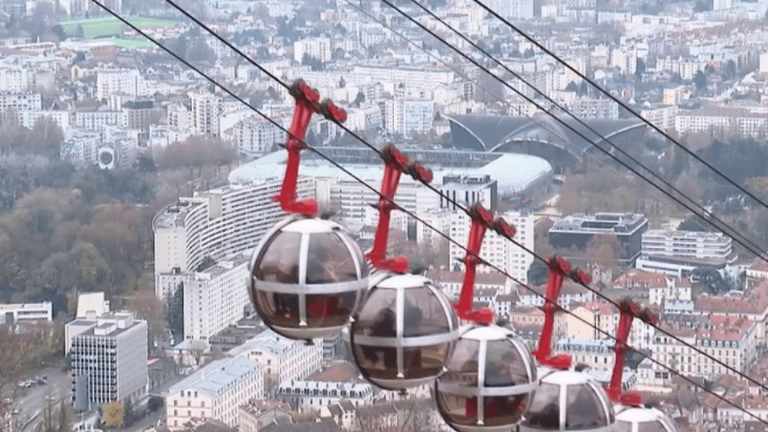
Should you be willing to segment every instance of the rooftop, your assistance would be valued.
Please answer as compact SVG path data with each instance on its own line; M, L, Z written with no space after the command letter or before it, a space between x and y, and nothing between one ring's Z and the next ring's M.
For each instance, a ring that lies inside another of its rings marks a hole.
M660 237L671 238L676 241L688 240L699 241L697 240L708 241L720 241L730 243L731 239L722 233L716 232L692 231L666 230L653 229L646 231L643 235L643 239L645 240L652 237Z
M253 371L261 368L260 364L243 356L236 357L218 360L211 363L185 379L172 386L169 390L171 394L185 390L193 390L211 396L215 396L222 393L228 387Z
M597 213L593 215L575 214L569 215L555 222L549 232L584 232L601 233L628 234L636 230L648 222L643 214L623 213Z
M520 154L491 154L450 150L413 150L401 149L403 153L423 162L433 171L434 177L433 184L441 184L444 176L470 175L475 176L487 175L498 182L499 193L512 194L525 189L544 175L553 172L550 163L538 157ZM383 177L384 165L374 153L367 149L361 153L348 150L341 151L323 147L323 153L343 164L347 170L360 179L378 184ZM280 178L284 175L287 152L277 151L240 166L230 174L229 180L234 183L249 182ZM352 179L348 175L329 163L321 159L314 159L302 156L300 175L311 177ZM401 182L415 182L410 177L404 176Z

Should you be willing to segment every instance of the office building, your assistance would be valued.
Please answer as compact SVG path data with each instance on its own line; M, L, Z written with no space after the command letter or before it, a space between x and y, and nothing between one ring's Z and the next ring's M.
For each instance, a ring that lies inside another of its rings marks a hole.
M460 206L465 208L474 204L480 204L488 210L495 211L498 204L498 182L487 175L478 176L465 175L461 176L447 176L443 178L443 183L440 189L440 208L446 209L457 210Z
M319 37L312 38L302 39L294 42L293 45L294 61L301 63L305 55L324 63L332 60L331 41L329 38Z
M183 281L184 321L184 338L188 340L207 340L243 317L247 308L251 308L247 285L249 256L242 255L230 260L219 262L210 267L194 273L189 273Z
M128 398L136 400L145 394L147 385L148 332L146 321L135 320L132 313L128 312L105 313L100 316L89 310L84 318L78 318L66 325L65 330L66 349L71 359L72 383L72 400L77 410L92 409L107 403L122 401Z
M732 239L722 233L712 232L653 230L648 230L642 236L642 256L660 256L680 258L687 258L705 260L725 261L732 264L739 256L733 254Z
M649 223L646 217L642 214L622 213L597 213L592 216L581 214L575 214L567 216L557 222L549 229L549 240L551 245L557 248L566 249L574 247L580 249L585 249L592 240L599 236L614 236L621 247L616 262L620 265L631 266L641 253L642 241L642 234L648 229Z
M17 324L33 323L43 321L52 321L53 317L52 302L43 302L41 303L5 304L0 304L0 324L10 325Z
M159 298L168 299L178 286L185 273L196 271L206 257L221 261L255 248L262 237L284 215L278 203L270 199L279 193L282 183L282 177L277 176L254 183L232 184L224 187L199 193L190 198L182 198L160 211L153 219L156 292ZM299 177L296 196L303 198L314 197L314 182L312 178Z
M253 399L263 399L264 392L262 368L260 364L243 356L238 356L214 361L170 388L166 397L166 424L169 429L178 430L193 419L219 421L230 427L236 427L238 420L238 407Z
M224 112L222 99L215 95L210 93L189 93L192 108L191 113L192 127L196 135L204 135L217 137L219 133L219 125L220 117Z

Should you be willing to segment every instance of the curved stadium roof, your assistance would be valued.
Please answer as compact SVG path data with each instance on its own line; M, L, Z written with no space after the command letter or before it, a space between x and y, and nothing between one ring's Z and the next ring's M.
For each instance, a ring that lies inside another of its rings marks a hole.
M443 115L450 123L455 147L490 152L496 151L505 144L516 141L538 142L554 146L567 151L580 159L592 145L589 141L599 143L603 140L596 134L570 116L564 115L558 118L590 140L588 141L548 115L539 114L532 117L520 117L489 115ZM608 140L628 132L647 127L644 123L636 120L584 119L586 124Z

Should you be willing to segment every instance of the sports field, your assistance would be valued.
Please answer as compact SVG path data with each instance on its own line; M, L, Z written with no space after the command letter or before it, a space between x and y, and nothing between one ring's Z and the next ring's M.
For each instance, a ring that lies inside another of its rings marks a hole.
M79 25L83 27L84 34L88 37L100 37L118 35L121 33L121 29L123 25L117 18L111 17L106 18L98 18L86 19L68 20L59 22L66 34L70 35L74 35ZM174 26L176 22L168 20L163 20L151 18L132 17L126 19L138 28Z

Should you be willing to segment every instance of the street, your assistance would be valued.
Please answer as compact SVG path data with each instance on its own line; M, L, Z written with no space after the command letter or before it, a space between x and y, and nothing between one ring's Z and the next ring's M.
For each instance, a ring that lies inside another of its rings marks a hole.
M46 406L50 403L58 405L62 399L70 396L70 383L66 373L56 368L52 368L35 372L40 375L47 375L47 385L35 385L26 390L14 407L22 410L17 416L15 421L20 421L22 425L26 425L21 431L33 430L35 425L40 419L39 415ZM29 420L35 418L30 422Z

